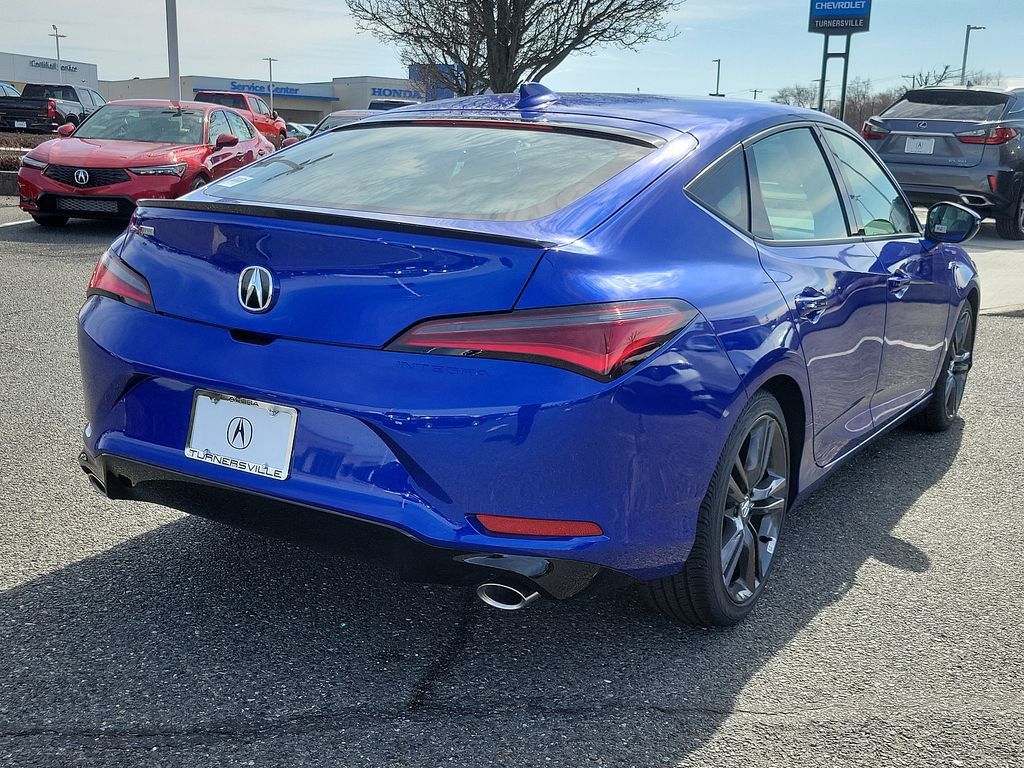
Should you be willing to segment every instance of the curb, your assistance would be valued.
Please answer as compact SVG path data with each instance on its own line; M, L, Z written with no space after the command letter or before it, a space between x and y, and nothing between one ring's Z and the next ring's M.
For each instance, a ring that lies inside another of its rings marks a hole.
M979 316L991 316L1014 317L1024 317L1024 304L1018 304L1014 305L1008 305L997 307L986 308L979 310Z

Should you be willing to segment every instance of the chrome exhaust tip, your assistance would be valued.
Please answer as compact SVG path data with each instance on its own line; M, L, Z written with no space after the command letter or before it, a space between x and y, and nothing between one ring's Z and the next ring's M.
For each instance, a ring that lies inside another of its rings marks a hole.
M524 608L541 596L538 591L524 592L515 587L505 584L489 582L481 584L477 587L476 592L480 600L489 606L503 611L515 611Z

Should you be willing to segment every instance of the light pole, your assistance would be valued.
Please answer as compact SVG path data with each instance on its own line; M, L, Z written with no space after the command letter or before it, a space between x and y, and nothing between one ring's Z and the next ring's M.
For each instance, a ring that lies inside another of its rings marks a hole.
M63 84L63 73L60 49L60 39L68 37L66 36L68 35L60 34L56 25L51 25L53 32L48 35L55 38L56 46L56 50L57 66L59 78L59 83Z
M165 12L166 18L169 77L169 97L171 101L181 102L181 92L176 7L176 0L166 0Z
M267 61L269 66L269 78L270 82L269 93L269 104L272 114L274 110L274 91L273 68L273 63L278 60L272 57L265 57L261 60Z
M970 37L972 30L983 30L987 28L984 26L975 26L968 24L966 28L965 40L960 80L960 85L965 85L966 79L966 72Z
M714 64L715 62L717 66L716 81L716 88L714 93L708 94L712 96L722 97L725 95L720 92L721 58L711 60Z
M751 91L750 91L753 95L753 100L757 100L757 97L759 93L763 92L763 89L751 89Z

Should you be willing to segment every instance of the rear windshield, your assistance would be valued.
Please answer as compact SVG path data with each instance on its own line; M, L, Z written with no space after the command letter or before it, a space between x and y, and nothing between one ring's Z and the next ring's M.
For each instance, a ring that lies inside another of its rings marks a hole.
M203 111L155 107L112 105L108 104L95 112L75 131L74 136L78 138L105 139L198 145L203 143L204 115Z
M926 119L939 120L979 121L995 120L1001 117L1009 95L977 91L927 90L909 92L881 115L885 118Z
M234 199L380 213L466 220L518 221L544 217L581 198L652 151L652 147L609 138L551 130L476 126L396 124L381 123L345 128L271 156L207 187L208 193Z
M236 94L224 94L214 93L208 94L200 93L196 95L195 100L204 103L212 103L233 108L243 109L247 108L244 96Z
M67 86L55 85L28 84L23 88L22 97L27 98L39 98L54 99L72 101L78 101L78 97L73 88Z

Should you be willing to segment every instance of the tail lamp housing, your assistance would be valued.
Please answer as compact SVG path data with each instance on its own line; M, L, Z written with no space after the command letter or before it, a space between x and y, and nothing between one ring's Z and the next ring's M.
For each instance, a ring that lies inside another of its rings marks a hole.
M889 131L869 121L864 122L861 131L862 137L867 140L876 140L883 139L888 135Z
M51 99L47 101L47 113L49 121L53 121L57 120L58 115L57 114L55 101Z
M150 286L143 276L131 268L112 251L108 250L101 256L94 269L87 288L87 297L96 295L111 298L133 306L149 310L154 310Z
M994 145L1002 145L1018 137L1020 133L1017 129L1005 126L1000 126L991 128L964 132L955 134L957 139L962 143L969 144Z
M696 317L698 311L680 299L654 299L520 310L503 313L433 319L417 324L400 335L386 347L392 351L524 361L562 368L602 381L615 379L638 365L655 353Z

